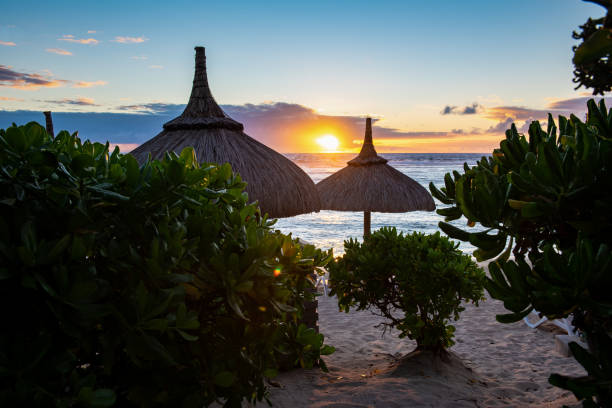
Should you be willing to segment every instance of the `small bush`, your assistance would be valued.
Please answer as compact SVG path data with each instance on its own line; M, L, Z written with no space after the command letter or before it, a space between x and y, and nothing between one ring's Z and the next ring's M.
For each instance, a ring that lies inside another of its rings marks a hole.
M323 346L322 336L298 324L304 300L313 298L311 274L326 263L327 254L271 229L272 222L261 216L256 206L248 205L243 183L228 165L198 165L192 149L140 166L133 157L98 143L83 142L64 131L53 140L39 124L0 129L0 315L4 328L0 333L0 406L169 406L200 407L219 400L229 406L239 406L242 400L261 400L265 395L265 378L275 376L281 360L311 366L319 361L320 355L334 350Z
M477 304L483 298L484 273L470 258L457 249L458 245L437 233L430 235L415 232L410 235L398 234L396 228L382 228L374 233L362 243L352 239L344 242L346 254L329 264L331 295L337 295L340 309L348 312L351 307L374 310L387 319L386 325L397 328L400 332L400 337L409 337L417 342L417 349L440 352L453 344L454 326L448 324L450 319L457 320L464 309L462 301L471 301Z

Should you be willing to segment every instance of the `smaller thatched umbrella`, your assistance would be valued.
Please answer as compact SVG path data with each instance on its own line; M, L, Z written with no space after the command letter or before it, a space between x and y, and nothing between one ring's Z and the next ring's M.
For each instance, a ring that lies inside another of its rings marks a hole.
M348 166L320 181L316 186L320 196L322 209L345 211L364 211L364 237L370 236L370 228L371 212L391 212L395 213L421 210L432 211L436 208L433 199L429 192L417 182L387 164L387 160L377 155L372 140L371 118L367 118L364 142L361 150L358 156L348 162Z

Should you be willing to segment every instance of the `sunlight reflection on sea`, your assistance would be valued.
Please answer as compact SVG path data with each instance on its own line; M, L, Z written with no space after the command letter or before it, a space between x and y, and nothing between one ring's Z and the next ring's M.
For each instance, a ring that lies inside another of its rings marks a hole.
M363 231L363 213L324 210L318 213L307 214L277 220L276 229L315 244L324 249L333 248L336 255L343 254L343 242L350 237L362 239ZM428 186L431 181L439 188L444 185L443 180L445 173L455 170L462 172L463 164L473 165L481 158L483 154L463 154L458 153L436 154L424 153L418 154L397 153L380 155L389 160L389 164L418 182L428 190ZM373 231L384 226L393 226L406 233L414 231L433 233L439 230L437 224L444 218L433 212L418 211L405 213L372 213L371 224ZM355 154L332 154L328 153L312 154L285 154L303 169L316 183L345 166L347 161L353 158ZM463 251L472 253L475 248L471 244L461 242L460 247ZM462 218L452 223L459 227L465 227L466 219ZM446 207L436 199L436 208Z

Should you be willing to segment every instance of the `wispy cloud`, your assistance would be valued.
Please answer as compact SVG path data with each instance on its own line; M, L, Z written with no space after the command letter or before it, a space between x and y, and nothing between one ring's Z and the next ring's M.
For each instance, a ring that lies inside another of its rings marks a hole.
M89 106L98 106L92 98L80 97L74 99L69 98L65 98L58 100L47 100L42 102L60 105L66 105Z
M72 87L75 88L90 88L96 86L103 86L107 84L108 82L100 80L96 81L90 81L92 82L84 81L78 81L74 83Z
M487 107L475 102L471 105L461 107L457 106L447 105L439 112L443 115L448 115L452 114L461 115L470 115L477 114L481 117L492 120L497 121L496 124L484 129L473 129L468 133L481 135L492 134L503 134L514 123L521 132L525 132L528 130L530 123L536 120L541 121L546 121L549 112L555 117L561 115L568 116L572 113L582 117L586 111L586 102L591 97L585 96L583 97L559 100L553 100L543 109L537 109L524 106L506 105ZM612 98L604 98L607 105L612 105Z
M140 56L134 56L130 57L130 59L139 60L147 60L148 58L149 57L142 55L138 55Z
M23 73L12 70L10 66L0 65L0 86L26 90L35 90L43 87L50 88L63 86L69 81L51 78L51 77L38 74L33 74Z
M498 121L498 123L491 126L482 132L489 134L504 134L506 130L510 128L514 122L520 132L524 133L528 130L530 123L536 120L541 121L546 120L549 112L554 116L560 114L568 115L568 112L548 109L533 109L521 106L498 106L488 108L484 111L483 116L485 118ZM520 121L523 121L522 126Z
M487 108L483 115L485 118L494 120L503 121L507 118L511 118L515 120L524 120L532 118L546 118L548 110L539 109L535 109L519 106L500 106L496 107Z
M97 32L96 30L88 30L87 33L89 34L93 34Z
M161 65L150 65L149 68L152 69L162 69L165 67Z
M586 111L586 107L588 99L594 99L597 104L602 99L604 99L605 103L608 108L612 107L612 97L602 98L593 98L593 96L584 96L586 97L572 98L573 99L554 100L549 103L548 108L554 110Z
M582 97L558 100L553 100L543 109L534 109L522 106L498 106L486 108L482 114L484 118L498 121L499 122L483 132L493 134L498 133L502 133L509 128L512 123L516 125L519 131L524 133L528 131L530 123L536 120L541 121L546 121L549 113L556 119L560 114L567 117L573 114L583 119L587 109L586 102L593 97ZM607 106L612 106L612 98L603 98ZM595 98L597 104L602 98ZM524 121L522 125L518 122Z
M131 44L142 43L149 40L148 39L143 36L139 37L120 36L116 36L114 40L113 41L118 43L127 44Z
M0 41L0 45L5 46L16 46L16 43L11 41Z
M92 38L77 38L76 39L74 35L63 35L62 38L58 38L58 41L62 41L74 43L84 44L95 45L96 45L100 42L96 39Z
M159 102L155 102L151 103L136 104L126 105L122 105L115 108L115 109L132 113L147 114L169 114L179 112L185 108L185 104L175 104Z
M47 52L56 54L60 55L69 56L74 55L70 51L58 48L47 48L46 50Z
M506 117L506 118L497 123L497 124L490 127L484 131L485 133L494 134L501 134L505 133L505 131L511 127L512 123L515 123L515 119L514 119L510 117Z
M448 105L444 107L440 113L443 115L453 114L462 115L468 115L475 114L482 111L482 106L476 102L471 105L462 107Z
M0 96L0 100L5 101L16 101L21 102L25 100L23 99L10 97L6 97Z
M568 116L572 113L578 116L587 111L587 101L593 98L597 104L603 98L607 106L612 106L612 98L577 97L579 98L574 98L558 100L553 100L543 109L534 109L522 106L499 106L486 108L482 115L485 118L494 120L505 121L508 117L517 120L531 120L529 119L539 120L546 119L549 112L555 117L559 115L563 115Z

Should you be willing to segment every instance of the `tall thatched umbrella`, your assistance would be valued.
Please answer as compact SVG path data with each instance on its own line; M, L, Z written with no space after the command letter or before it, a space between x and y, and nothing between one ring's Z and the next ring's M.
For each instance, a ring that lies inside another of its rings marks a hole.
M387 160L377 155L372 140L371 118L367 118L364 142L361 150L358 156L348 162L348 166L320 181L316 186L320 196L322 209L346 211L364 211L364 237L370 236L370 226L371 212L404 212L420 210L432 211L436 208L433 199L427 190L414 180L387 164Z
M290 160L244 133L242 124L228 117L215 101L208 85L204 47L196 47L195 74L190 99L183 113L178 117L164 124L163 131L131 152L140 163L145 162L150 154L154 158L160 158L168 151L180 152L184 147L193 146L199 162L230 163L234 171L238 172L247 184L246 191L252 201L257 200L262 210L272 217L287 217L320 210L320 200L313 181L306 173Z

